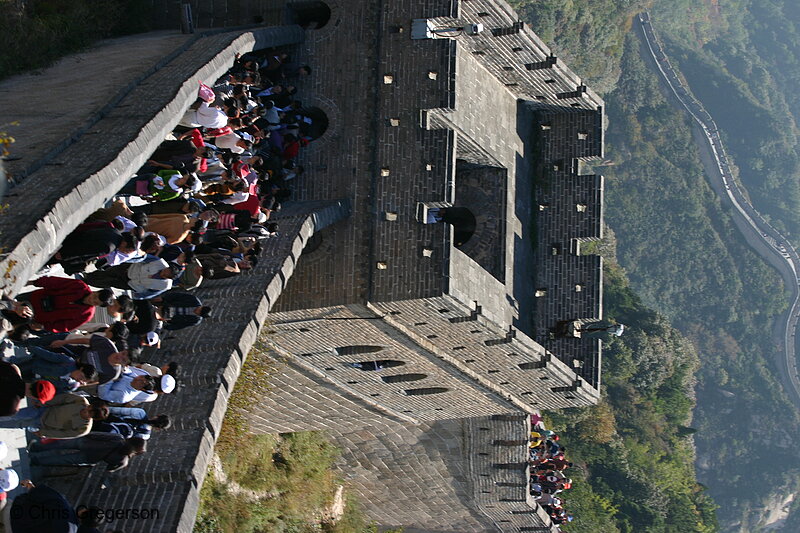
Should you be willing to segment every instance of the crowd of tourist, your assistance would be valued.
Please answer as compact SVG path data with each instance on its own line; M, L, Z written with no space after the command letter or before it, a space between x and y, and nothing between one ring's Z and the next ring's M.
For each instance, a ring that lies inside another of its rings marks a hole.
M214 311L190 291L211 280L243 275L258 263L262 240L276 235L279 227L271 219L290 196L292 180L304 172L297 155L314 137L315 120L296 98L295 80L311 73L309 66L292 64L288 55L280 50L265 50L236 57L232 69L213 84L199 86L198 97L173 131L115 197L71 233L30 288L14 298L4 295L0 304L0 357L0 428L27 428L30 465L36 467L105 465L109 473L123 469L146 451L152 433L169 427L177 413L160 413L156 402L164 395L175 393L180 380L180 366L174 361L159 366L142 360L143 348L160 349L165 332L200 326ZM0 469L0 506L5 505L6 493L22 483L29 492L14 500L10 524L13 532L56 530L40 522L44 513L22 513L23 505L64 505L67 500L51 489L22 479L11 469ZM97 531L96 514L70 508L63 519L81 525L81 532ZM108 320L98 321L96 308L104 308ZM146 411L138 405L156 404ZM6 446L0 442L0 453L5 454ZM49 275L63 269L64 276Z
M530 453L529 461L530 469L530 493L538 504L547 512L554 524L559 525L574 520L564 508L562 498L557 495L572 487L572 481L564 472L574 465L565 458L566 448L559 443L560 437L554 432L545 428L544 424L538 416L531 416L532 428L529 441Z

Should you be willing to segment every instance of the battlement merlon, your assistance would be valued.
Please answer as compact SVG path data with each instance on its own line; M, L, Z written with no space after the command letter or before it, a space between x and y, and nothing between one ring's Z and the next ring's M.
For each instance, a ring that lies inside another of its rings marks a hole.
M476 35L469 35L464 32L443 32L436 38L449 38L468 51L511 92L519 99L532 101L541 106L571 107L577 109L594 109L602 112L604 105L602 98L584 84L583 80L554 55L552 51L519 17L512 7L502 0L472 0L468 2L458 0L454 5L453 14L449 17L440 16L426 19L434 29L461 28L469 24L481 24L484 30Z

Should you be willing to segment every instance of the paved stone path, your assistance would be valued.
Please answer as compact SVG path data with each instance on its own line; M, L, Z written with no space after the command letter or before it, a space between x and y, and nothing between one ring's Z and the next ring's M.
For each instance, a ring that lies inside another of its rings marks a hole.
M6 169L13 177L23 173L36 162L88 124L120 91L143 77L161 61L192 37L173 31L163 31L103 41L84 52L65 57L49 68L15 76L0 82L0 107L3 111L2 123L18 121L19 125L6 128L16 141L12 146Z
M113 196L146 160L196 97L199 81L215 80L228 69L236 52L242 53L274 43L300 42L304 36L300 27L277 27L208 35L196 34L176 50L150 69L109 103L92 126L64 141L62 149L52 154L8 194L0 224L0 288L14 294L37 271L56 250L59 243L90 214ZM47 82L55 92L61 87L48 78Z

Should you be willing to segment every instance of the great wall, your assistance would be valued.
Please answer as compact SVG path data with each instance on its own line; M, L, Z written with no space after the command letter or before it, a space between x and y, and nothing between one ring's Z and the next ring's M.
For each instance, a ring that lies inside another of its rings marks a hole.
M326 2L252 2L236 16L229 2L192 2L199 26L257 24L237 31L211 30L193 36L113 96L81 128L65 133L64 141L12 170L21 177L0 220L4 291L13 294L49 259L60 243L84 218L111 198L148 157L196 97L198 82L215 80L228 69L236 53L279 45L316 70L299 88L305 104L324 112L330 127L302 156L307 173L295 189L294 201L279 213L280 237L266 240L259 267L244 277L205 283L196 293L216 311L200 331L179 331L165 340L163 348L185 368L178 391L158 401L157 411L182 414L173 428L153 436L149 452L120 474L105 474L102 468L55 467L46 479L74 502L161 510L158 523L128 520L112 524L129 532L192 532L199 496L230 395L246 357L263 327L278 371L272 376L273 392L252 408L251 421L256 433L325 429L344 450L338 467L378 523L414 531L558 531L530 497L527 482L528 414L539 409L590 405L599 400L601 341L564 333L565 327L602 319L602 262L598 256L581 254L581 244L602 237L603 177L583 174L583 163L603 156L603 104L501 0L332 1ZM421 223L419 210L442 205L459 205L474 212L479 225L470 247L455 247L448 226ZM452 28L479 21L486 29L477 36L411 40L413 19L427 19L433 27ZM403 373L382 377L343 364L375 350L404 362ZM161 351L148 356L156 364L166 357ZM308 26L315 13L325 18Z

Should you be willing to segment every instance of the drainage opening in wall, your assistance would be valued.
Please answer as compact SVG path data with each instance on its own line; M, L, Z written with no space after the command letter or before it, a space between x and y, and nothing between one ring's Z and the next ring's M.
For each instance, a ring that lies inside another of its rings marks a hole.
M396 375L384 376L381 378L383 382L388 383L395 383L416 381L424 379L428 375L419 373L412 373L408 374L400 374Z

